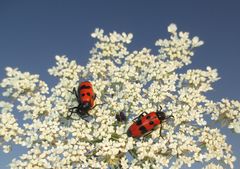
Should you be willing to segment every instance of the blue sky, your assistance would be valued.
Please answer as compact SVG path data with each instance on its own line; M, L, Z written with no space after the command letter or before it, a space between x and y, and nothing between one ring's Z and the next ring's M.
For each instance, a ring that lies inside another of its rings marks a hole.
M108 0L100 1L95 0L81 1L43 0L39 1L14 1L0 0L0 79L4 77L4 69L6 66L17 67L23 71L28 71L36 74L40 74L41 79L52 85L54 84L54 79L48 75L47 71L54 63L54 55L66 55L71 59L75 59L79 64L84 65L86 64L90 55L89 50L94 46L94 40L89 36L97 27L102 28L107 32L117 31L118 32L131 32L135 35L129 49L136 50L145 47L152 48L156 53L155 41L160 38L168 38L167 27L170 23L177 23L179 30L188 31L192 35L196 35L205 41L205 45L196 50L196 54L193 58L193 63L184 69L195 68L204 69L207 65L217 69L221 78L214 86L214 91L208 93L209 98L216 100L226 98L240 100L240 78L239 74L240 70L240 58L239 54L240 44L240 24L239 20L240 14L240 2L236 1L210 0L212 1L163 1L132 0L112 1ZM238 158L234 168L240 168L240 157L239 153L240 149L240 137L224 130L228 137L228 142L232 144L234 153ZM21 153L23 149L15 149L12 155L7 155L0 153L0 166L4 166L9 163L11 158ZM195 168L200 167L196 164Z

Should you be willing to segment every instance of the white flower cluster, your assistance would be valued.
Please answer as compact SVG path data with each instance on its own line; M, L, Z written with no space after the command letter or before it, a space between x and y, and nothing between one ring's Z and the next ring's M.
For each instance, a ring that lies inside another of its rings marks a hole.
M166 39L163 40L161 39L156 42L157 47L158 46L160 46L159 52L161 57L165 58L168 57L169 57L170 60L178 60L182 62L177 64L178 67L182 67L184 65L182 64L187 64L191 63L190 56L194 56L194 52L192 50L193 48L201 46L204 42L199 40L199 38L195 36L193 39L189 39L189 33L187 32L177 32L177 28L175 24L170 24L168 28L168 30L171 34L171 38L170 40Z
M222 135L218 129L211 129L207 127L204 127L200 137L199 136L199 140L206 148L206 152L202 155L204 156L206 161L208 161L215 158L218 160L219 160L223 159L225 163L229 165L232 169L233 167L233 162L235 161L235 157L234 157L230 155L231 151L231 145L228 145L225 140L225 137L227 136Z
M46 94L48 94L48 87L46 83L40 80L39 79L39 75L32 75L28 72L23 73L15 69L8 67L6 69L6 78L1 81L0 85L1 87L5 89L5 90L2 95L13 99L18 101L20 104L16 107L20 111L27 111L24 115L26 119L31 118L36 118L41 114L43 114L49 112L51 106L45 95Z
M176 70L187 64L191 63L194 48L204 44L198 37L189 38L189 32L177 32L176 24L172 24L167 28L171 35L170 39L158 40L155 44L160 47L158 56L151 54L151 50L144 48L138 51L129 52L126 45L130 43L133 35L124 33L120 34L115 32L105 35L102 29L98 29L91 35L98 40L91 52L92 56L86 66L79 66L76 61L69 61L66 56L56 56L56 65L49 70L50 75L56 76L60 80L49 92L47 86L43 81L39 80L39 76L21 72L16 69L7 68L7 76L0 84L4 91L3 95L13 100L17 110L24 113L24 122L23 127L19 128L14 118L10 113L12 105L4 104L0 117L0 138L3 137L5 141L13 140L14 144L19 144L28 148L27 153L12 161L11 168L120 168L126 169L155 168L159 169L166 167L174 169L180 168L185 165L190 167L197 162L208 163L211 159L221 160L232 169L235 158L232 154L231 146L227 143L225 137L219 130L207 127L208 123L206 119L211 114L213 120L226 120L228 125L238 133L240 129L239 124L239 102L227 100L217 103L206 99L204 93L212 89L212 83L219 79L217 70L208 67L204 70L189 70L185 73L177 73ZM166 115L173 115L174 119L162 123L162 137L160 137L160 129L156 128L150 135L136 139L127 136L126 131L132 123L132 119L144 111L148 112L155 111L161 106ZM68 109L78 105L77 99L71 91L83 81L91 81L97 97L94 104L101 104L88 112L93 117L87 122L74 113L70 119L66 117L70 114ZM116 120L115 115L123 111L127 117L127 122L120 122ZM5 145L3 151L7 152L11 149ZM209 164L206 169L212 166L222 168L214 164Z
M1 87L6 89L6 90L3 94L3 96L10 97L14 97L12 98L17 99L21 96L24 95L31 95L31 93L33 93L37 91L43 94L48 92L48 88L46 84L42 81L38 80L39 76L40 75L32 75L28 72L21 73L23 72L18 71L18 69L15 69L8 67L6 69L6 74L7 78L3 79L3 80L1 83Z
M205 169L224 169L222 166L214 164L215 163L211 163L204 168Z
M222 125L226 125L231 129L233 129L236 133L240 133L240 102L236 100L234 100L222 99L221 102L214 103L213 101L209 101L205 104L208 106L208 112L211 113L211 119L217 121L218 123L218 121L222 123Z
M179 88L180 86L180 88L185 86L192 87L199 91L200 92L205 92L211 90L212 90L211 84L216 81L220 79L218 76L217 71L216 69L211 69L211 67L207 67L206 69L207 69L206 71L200 70L199 69L193 70L188 70L187 73L181 75L180 82L181 82Z
M10 144L12 143L10 142L17 140L19 137L23 132L23 130L19 127L17 122L13 115L11 113L13 106L12 104L2 101L0 101L0 107L1 111L0 116L0 147L2 147L4 152L6 153L10 152L11 148Z
M126 48L125 45L131 43L131 38L132 40L133 36L130 32L130 34L122 33L121 35L115 32L109 34L109 36L102 34L105 32L101 29L99 29L97 28L94 33L91 34L92 37L95 38L99 40L95 45L95 47L89 52L92 54L93 58L105 58L110 59L113 61L112 59L114 59L114 62L120 64L121 64L121 59L129 53Z

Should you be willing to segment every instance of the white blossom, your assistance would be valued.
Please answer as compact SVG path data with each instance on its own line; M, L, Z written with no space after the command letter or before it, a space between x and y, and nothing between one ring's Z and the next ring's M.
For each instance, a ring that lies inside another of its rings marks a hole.
M177 30L177 26L173 23L169 25L168 28L168 32L173 33L175 33Z
M205 167L203 168L206 169L225 169L220 165L212 163L211 163Z
M224 168L217 163L224 161L224 165L233 168L236 159L233 154L231 145L227 142L226 136L220 130L213 127L206 119L210 117L211 123L220 122L237 133L240 133L240 102L236 100L223 99L218 102L207 99L205 93L213 89L213 83L220 79L216 70L209 66L204 69L193 69L179 73L178 69L191 63L191 59L194 55L194 49L204 44L196 35L192 39L188 32L178 32L176 24L170 24L168 28L170 39L160 39L154 44L159 47L159 54L153 55L150 49L145 48L129 52L127 45L132 42L133 34L129 33L118 33L114 31L105 35L103 30L98 28L90 35L97 40L95 45L90 52L92 56L86 66L81 66L75 60L70 60L65 56L56 56L56 65L48 70L49 74L58 79L58 83L49 90L46 83L40 79L40 75L33 75L28 72L22 72L15 68L6 67L6 76L0 84L3 90L3 95L7 101L0 101L0 144L2 151L8 153L11 149L11 144L16 144L27 148L27 152L12 160L10 167L15 168L119 168L139 169L144 168L168 168L177 169L183 166L191 167L195 162L200 162L206 165L205 169L214 168L219 169ZM149 112L156 111L160 105L167 116L171 115L175 117L162 123L162 137L160 137L160 124L148 136L137 139L127 136L127 130L132 123L132 119L144 111ZM70 92L83 81L91 81L97 97L94 104L101 104L89 112L92 117L88 122L83 119L79 118L77 114L73 114L71 119L66 118L69 114L68 109L78 105L75 95ZM127 117L127 122L118 122L115 117L119 112L124 112ZM21 126L14 113L23 113L23 122ZM214 160L215 164L210 162Z

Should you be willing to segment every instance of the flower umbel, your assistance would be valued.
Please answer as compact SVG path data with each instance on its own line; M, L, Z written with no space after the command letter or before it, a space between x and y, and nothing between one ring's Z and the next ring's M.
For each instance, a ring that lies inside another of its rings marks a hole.
M14 68L6 68L6 76L0 84L4 91L3 95L8 101L0 101L0 145L5 153L11 152L11 143L26 147L28 151L16 159L12 159L11 168L101 168L161 168L165 167L172 168L180 168L184 165L190 167L198 161L208 165L204 168L223 168L220 164L208 164L211 160L220 161L232 168L235 158L225 136L220 130L208 125L207 116L217 122L221 122L238 133L240 132L240 102L226 99L216 102L207 99L205 93L213 89L211 85L219 79L216 69L208 67L204 70L196 69L189 70L184 73L178 73L177 70L191 63L191 58L194 54L194 49L204 44L197 36L190 38L189 32L178 32L176 24L172 24L167 28L171 39L158 39L155 45L160 47L158 55L153 55L150 49L145 48L131 52L127 48L134 35L125 33L120 34L114 31L105 36L103 29L96 29L92 36L97 41L90 52L92 56L86 66L81 66L75 61L71 61L65 56L56 56L56 65L49 69L49 74L59 79L58 84L49 90L47 84L39 79L39 75L33 75L27 72L22 72ZM159 128L155 129L150 135L136 139L127 136L126 131L132 123L132 119L144 111L149 112L156 111L160 104L167 116L173 115L175 119L163 124L163 139L159 134ZM68 108L78 106L76 98L70 91L78 86L79 81L91 81L97 96L95 102L100 105L89 111L93 118L88 122L73 114L76 120L68 119ZM24 113L23 125L19 125L14 113ZM120 111L124 113L124 121L119 115Z

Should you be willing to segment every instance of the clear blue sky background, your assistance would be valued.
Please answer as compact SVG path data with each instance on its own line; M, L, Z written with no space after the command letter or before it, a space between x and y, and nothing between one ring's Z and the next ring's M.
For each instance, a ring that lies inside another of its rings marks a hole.
M89 51L94 44L94 40L90 36L96 27L103 28L107 33L115 30L119 32L132 32L134 36L133 42L130 46L131 49L140 49L144 47L153 48L155 52L154 42L159 38L168 38L167 27L170 23L176 23L179 29L198 36L205 41L205 45L199 48L193 58L193 63L184 70L191 68L205 68L207 65L218 69L221 79L214 86L215 90L208 94L209 97L217 101L224 97L226 98L240 100L240 78L239 74L240 70L240 58L239 54L240 44L240 1L207 0L201 1L163 1L131 0L114 1L106 0L102 1L94 0L83 1L51 0L31 1L21 0L23 1L0 0L0 79L4 77L4 69L6 66L17 67L23 71L28 71L33 73L40 74L41 79L53 86L55 80L47 74L47 69L53 65L55 55L66 55L71 59L75 59L79 64L84 65L86 64L90 55ZM227 130L223 130L227 135L227 141L232 144L234 153L237 157L235 164L235 168L240 168L240 136L235 135ZM5 168L12 158L17 156L23 152L23 149L15 148L12 154L6 154L0 153L0 169ZM194 168L200 168L200 165L194 165Z

